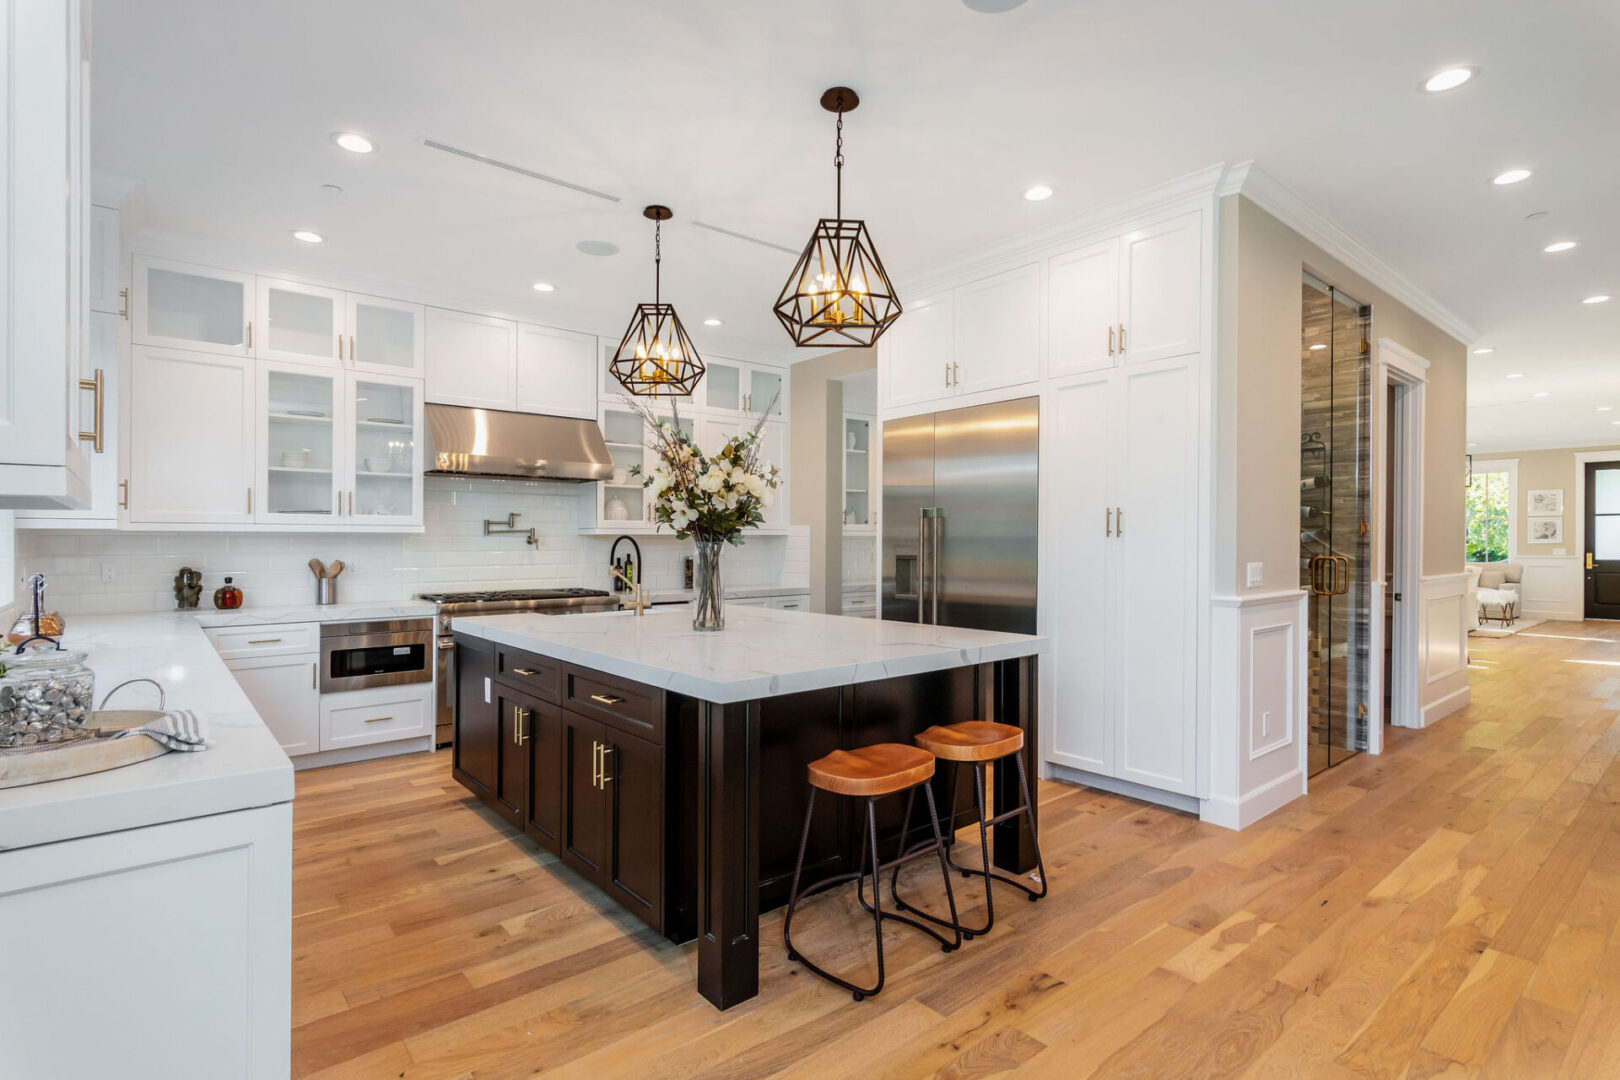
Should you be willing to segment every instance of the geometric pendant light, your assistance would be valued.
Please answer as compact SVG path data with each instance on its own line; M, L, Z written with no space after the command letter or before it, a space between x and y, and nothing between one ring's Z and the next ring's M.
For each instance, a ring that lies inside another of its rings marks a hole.
M619 383L633 395L653 397L691 395L704 374L705 367L684 329L672 304L661 303L661 222L673 217L670 208L651 204L644 209L644 216L655 221L655 301L651 304L639 304L610 364L610 370Z
M821 96L821 107L838 114L836 151L837 195L835 218L821 218L773 307L777 316L799 347L864 347L873 344L903 312L863 220L842 218L841 189L843 115L859 105L857 92L847 87L832 87Z

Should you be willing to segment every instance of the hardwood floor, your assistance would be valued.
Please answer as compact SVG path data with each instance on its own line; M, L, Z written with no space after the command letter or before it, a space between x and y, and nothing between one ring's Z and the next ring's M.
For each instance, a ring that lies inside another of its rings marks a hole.
M1052 894L1038 905L998 891L996 931L949 956L904 926L888 930L888 987L862 1004L785 961L778 912L764 917L761 996L723 1014L695 994L695 948L666 944L499 823L450 780L447 755L421 755L300 773L295 806L293 1076L310 1078L739 1077L1351 1077L1620 1078L1620 624L1547 623L1510 638L1472 640L1473 705L1425 731L1390 730L1386 755L1356 758L1313 779L1310 795L1239 834L1114 795L1042 783L1043 840ZM805 904L794 940L829 966L863 963L871 942L851 900L839 893ZM931 881L916 862L905 879L925 898Z

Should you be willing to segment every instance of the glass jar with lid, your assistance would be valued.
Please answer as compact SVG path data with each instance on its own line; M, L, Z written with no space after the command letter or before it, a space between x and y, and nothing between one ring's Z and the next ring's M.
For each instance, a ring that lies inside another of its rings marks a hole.
M4 670L0 677L0 749L60 742L93 735L94 728L87 725L93 710L94 674L86 663L86 653L43 646L3 657Z

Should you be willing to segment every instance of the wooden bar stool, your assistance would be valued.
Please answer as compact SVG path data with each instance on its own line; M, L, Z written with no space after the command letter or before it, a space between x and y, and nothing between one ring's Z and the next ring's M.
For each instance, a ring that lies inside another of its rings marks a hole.
M809 764L810 798L783 926L783 938L789 959L852 993L855 1002L879 992L884 984L883 920L894 920L911 925L939 941L946 953L960 946L962 936L955 928L955 906L944 843L939 828L929 781L935 770L935 757L925 750L900 744L877 744L848 751L838 750ZM878 971L876 984L868 988L859 987L802 958L791 942L790 926L798 904L806 897L852 880L857 881L857 895L862 907L873 915ZM818 788L833 794L865 798L866 822L857 869L813 883L801 893L799 888ZM949 938L916 920L881 910L880 871L892 866L897 874L901 864L931 851L936 852L953 921L932 920L952 930ZM934 825L934 843L905 851L906 836L903 831L895 861L884 865L878 856L875 803L878 798L903 791L915 792L922 785ZM865 902L864 886L868 850L871 854L872 904Z
M905 903L897 894L898 874L891 876L891 896L900 911L908 910L937 925L948 926L960 932L964 939L988 933L994 924L992 880L1021 889L1032 903L1046 895L1047 883L1032 811L1032 802L1023 759L1024 733L1020 727L984 721L969 721L946 726L933 726L914 737L918 745L941 761L972 767L975 785L975 802L981 839L982 870L959 866L947 855L949 865L964 877L979 876L985 878L986 920L982 927L971 928L960 925L953 905L950 922ZM988 828L1023 814L1034 844L1040 884L1038 892L1016 878L991 871ZM993 761L1014 754L1023 804L996 817L987 817L985 786L986 767ZM901 849L905 852L914 802L914 791L902 826ZM958 770L953 771L949 806L954 816ZM935 811L931 796L928 807L931 817ZM937 820L933 823L936 836L941 835Z

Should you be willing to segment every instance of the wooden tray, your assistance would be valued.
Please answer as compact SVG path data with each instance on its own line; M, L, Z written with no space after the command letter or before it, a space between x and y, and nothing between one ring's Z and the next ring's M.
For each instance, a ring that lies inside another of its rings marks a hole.
M153 710L101 710L93 713L87 726L97 728L97 737L39 746L0 749L0 789L23 786L103 771L141 762L169 752L167 748L148 736L114 740L107 737L121 730L146 724L163 714Z

